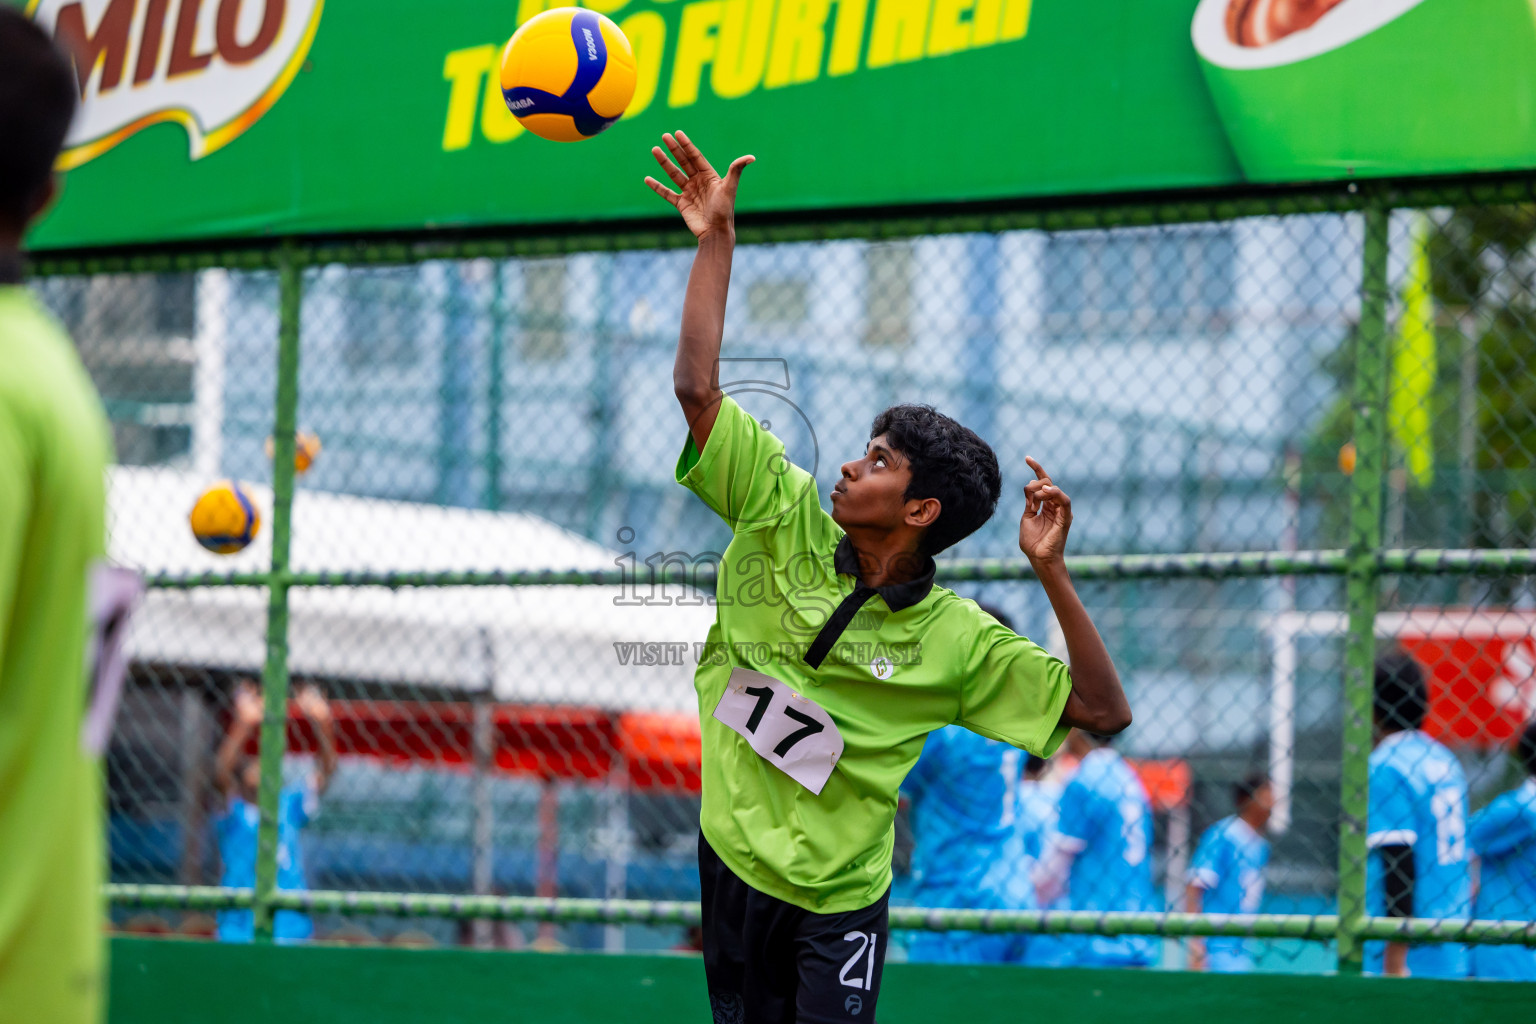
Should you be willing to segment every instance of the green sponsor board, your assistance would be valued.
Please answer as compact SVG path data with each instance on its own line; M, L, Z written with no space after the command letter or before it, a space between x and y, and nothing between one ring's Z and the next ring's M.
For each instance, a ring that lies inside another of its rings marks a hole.
M1536 3L1525 0L1311 0L1312 5L1331 9L1304 32L1294 32L1261 46L1236 44L1228 14L1244 0L1202 0L1195 18L1194 41L1226 131L1249 179L1268 182L1347 175L1416 174L1527 167L1536 159ZM1247 9L1284 7L1248 2Z
M1536 8L1531 0L1313 0L1283 5L1218 0L590 0L631 38L640 73L627 117L594 139L561 145L532 136L506 111L497 80L500 47L518 24L557 1L457 0L450 4L305 0L29 0L32 16L79 52L84 104L61 165L67 170L63 199L28 241L37 250L163 241L572 222L621 222L668 212L642 183L661 131L684 127L719 164L744 151L757 155L741 199L744 211L787 211L1208 187L1234 184L1536 167Z
M509 952L235 944L164 939L112 939L109 1019L114 1024L343 1024L486 1024L505 1021L544 1024L706 1024L712 1019L700 956ZM1014 1021L1027 1009L1033 1019L1057 1019L1079 1024L1186 1024L1197 1022L1257 1024L1356 1024L1364 1019L1401 1024L1478 1024L1527 1020L1536 985L1493 981L1327 977L1267 973L1232 975L1161 971L1022 968L1017 966L886 963L877 1020L891 1024ZM873 1019L845 1002L851 1023Z

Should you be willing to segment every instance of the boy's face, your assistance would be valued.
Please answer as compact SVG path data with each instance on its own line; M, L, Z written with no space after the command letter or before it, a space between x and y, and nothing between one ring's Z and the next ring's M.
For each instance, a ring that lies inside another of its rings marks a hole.
M911 479L910 467L905 456L890 446L883 434L869 440L864 457L842 464L841 478L831 493L832 515L835 522L846 531L852 528L884 527L891 530L906 521L909 503L904 496Z
M1271 817L1275 802L1274 793L1271 784L1266 782L1255 790L1252 796L1250 805L1257 828L1262 830L1267 824Z

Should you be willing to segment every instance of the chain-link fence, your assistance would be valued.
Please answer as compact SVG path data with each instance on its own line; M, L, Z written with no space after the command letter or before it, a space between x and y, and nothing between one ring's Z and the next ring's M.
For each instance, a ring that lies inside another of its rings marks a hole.
M1045 799L1045 818L1009 811L1018 877L1036 884L1055 835L1079 852L1055 901L991 914L897 909L892 923L919 928L1151 935L1149 962L1184 964L1178 935L1250 936L1222 947L1275 970L1357 964L1363 938L1432 933L1532 943L1536 835L1519 834L1523 769L1506 754L1536 709L1536 211L1524 184L1503 195L1338 192L1273 201L741 230L720 382L828 489L888 404L920 400L956 417L994 444L1005 476L999 514L940 561L939 582L1006 612L1020 631L1062 652L1049 607L1016 546L1027 452L1073 496L1072 569L1130 693L1136 723L1113 746L1140 779L1098 819L1084 811L1078 750L1007 786L1010 801ZM111 552L152 584L132 627L134 668L109 758L113 913L122 927L214 933L216 910L255 906L258 929L305 909L319 938L654 948L688 942L697 897L698 725L691 673L714 612L708 595L727 528L672 478L685 430L669 379L691 250L672 235L306 248L94 262L39 260L37 286L73 335L110 412L120 464L111 473ZM231 557L203 552L186 524L196 496L220 477L247 481L263 522L253 544ZM1426 679L1422 696L1372 754L1373 659L1403 651ZM1123 888L1092 894L1077 882L1115 830L1128 837L1148 820L1151 845L1120 841ZM915 829L898 816L896 906L912 905ZM1267 829L1250 793L1256 773L1268 780L1267 864L1243 860ZM1406 904L1388 858L1403 846L1421 858ZM290 472L297 428L320 440L308 472Z

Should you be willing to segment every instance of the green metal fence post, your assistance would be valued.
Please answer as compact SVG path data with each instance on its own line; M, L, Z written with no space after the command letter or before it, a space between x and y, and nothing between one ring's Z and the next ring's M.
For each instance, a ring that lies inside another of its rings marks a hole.
M504 279L505 265L503 260L497 259L491 261L493 275L489 325L485 436L483 508L500 511L502 501L503 460L500 445L504 394L506 305Z
M264 711L260 740L259 824L254 903L255 935L259 941L271 940L273 919L272 898L276 890L279 803L286 738L288 691L289 550L295 473L294 454L297 411L302 277L303 269L296 248L285 246L279 264L279 330L273 442L273 490L271 559L267 583L269 596L263 681Z
M598 307L593 327L592 383L589 394L595 437L587 475L585 535L596 539L608 504L613 453L616 449L615 431L614 386L615 327L612 323L611 285L616 257L606 254L600 258L601 285L598 292Z
M1341 770L1341 816L1339 858L1339 912L1337 965L1340 972L1358 973L1362 965L1362 949L1358 932L1365 915L1369 757L1372 737L1371 714L1382 521L1382 488L1386 443L1386 397L1389 362L1386 323L1389 210L1372 205L1364 211L1363 271L1359 328L1355 344L1355 363L1352 402L1356 466L1351 480L1346 598L1349 625L1345 651L1343 744Z

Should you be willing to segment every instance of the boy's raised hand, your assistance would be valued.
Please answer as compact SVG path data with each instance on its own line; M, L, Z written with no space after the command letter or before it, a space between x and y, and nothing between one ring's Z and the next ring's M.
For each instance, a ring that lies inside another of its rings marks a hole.
M236 723L251 728L260 727L264 716L263 694L254 684L243 680L237 687L234 694L233 718Z
M739 157L731 163L723 179L683 131L664 133L663 138L672 159L659 147L652 147L653 156L678 190L674 191L648 175L645 183L677 209L694 235L701 239L712 231L732 229L734 225L734 204L742 170L756 159L750 155Z
M297 691L295 701L302 713L315 721L325 721L330 719L331 715L329 703L318 687L313 684L306 684Z
M1026 462L1038 477L1025 486L1026 508L1020 521L1019 542L1021 550L1034 564L1063 558L1066 539L1072 521L1071 500L1051 479L1038 461L1026 455Z

